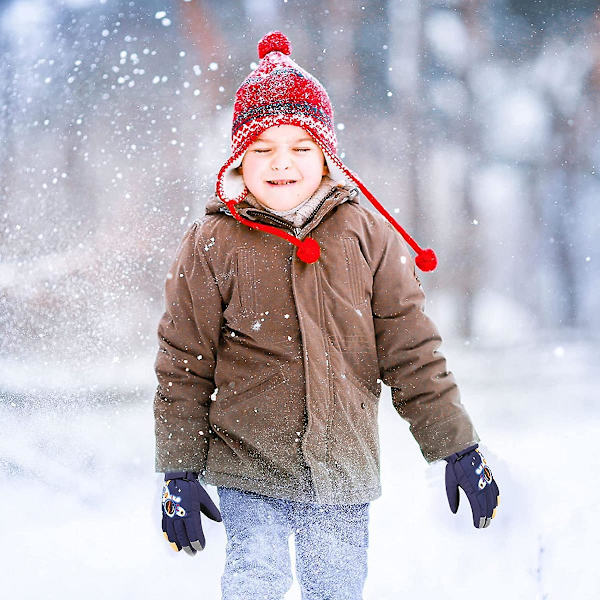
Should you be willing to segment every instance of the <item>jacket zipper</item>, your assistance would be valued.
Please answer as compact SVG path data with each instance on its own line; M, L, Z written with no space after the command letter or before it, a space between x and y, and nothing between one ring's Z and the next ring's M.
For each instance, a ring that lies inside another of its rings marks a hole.
M301 229L305 227L311 221L327 199L333 195L337 190L336 188L332 188L328 193L317 206L309 216Z
M258 209L248 209L246 212L247 215L258 215L262 216L291 231L297 236L301 228L294 227L288 222L280 218L275 215L261 211Z

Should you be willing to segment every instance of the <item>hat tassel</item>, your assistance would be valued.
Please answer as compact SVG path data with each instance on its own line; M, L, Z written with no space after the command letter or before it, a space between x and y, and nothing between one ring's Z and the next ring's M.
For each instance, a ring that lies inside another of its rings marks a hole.
M435 269L437 265L437 256L432 248L422 249L416 242L395 220L371 193L355 174L348 169L337 156L330 154L330 157L336 164L348 177L354 181L362 192L377 209L382 214L383 214L393 227L397 230L416 253L415 264L423 271L431 271Z

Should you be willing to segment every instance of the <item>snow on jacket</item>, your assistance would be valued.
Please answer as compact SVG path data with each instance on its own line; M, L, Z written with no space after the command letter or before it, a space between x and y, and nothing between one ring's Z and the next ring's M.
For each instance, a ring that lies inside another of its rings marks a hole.
M158 386L154 402L156 437L156 471L189 470L200 472L202 482L242 489L284 499L329 504L351 504L371 501L381 494L377 414L382 382L391 387L394 408L408 423L426 461L433 462L480 440L461 402L457 385L439 349L441 339L436 326L424 312L424 294L418 281L409 248L387 220L360 205L356 188L334 185L302 228L294 228L286 220L243 200L236 207L241 216L288 229L301 239L310 234L322 247L321 259L311 265L300 261L288 241L238 223L215 195L208 202L205 216L192 224L185 233L166 281L166 310L158 326L159 350L155 364Z

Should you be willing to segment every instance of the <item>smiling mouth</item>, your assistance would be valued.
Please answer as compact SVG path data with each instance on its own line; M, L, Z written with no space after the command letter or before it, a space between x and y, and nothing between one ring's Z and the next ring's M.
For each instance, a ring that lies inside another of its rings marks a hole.
M288 185L296 183L296 180L284 179L286 180L271 180L267 181L268 184L276 186L281 186Z

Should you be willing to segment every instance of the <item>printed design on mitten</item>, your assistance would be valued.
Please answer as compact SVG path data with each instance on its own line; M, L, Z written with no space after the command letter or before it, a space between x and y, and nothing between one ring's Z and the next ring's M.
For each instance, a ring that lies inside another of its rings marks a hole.
M181 506L181 497L171 494L168 485L170 483L170 479L163 484L163 496L162 503L165 514L172 518L176 516L181 517L186 517L186 510Z
M478 484L479 489L484 489L486 485L490 485L493 479L491 470L487 464L485 459L478 449L475 449L475 452L480 456L481 462L479 466L475 470L476 474L480 476Z

